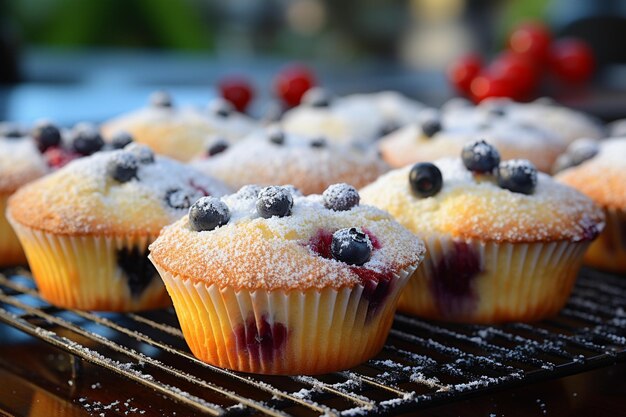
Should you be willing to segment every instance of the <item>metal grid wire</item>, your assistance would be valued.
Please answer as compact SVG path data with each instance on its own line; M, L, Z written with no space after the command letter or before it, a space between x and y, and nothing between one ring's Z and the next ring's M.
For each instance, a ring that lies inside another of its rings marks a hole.
M626 278L583 269L570 302L556 318L535 324L514 323L500 326L457 325L428 322L397 314L386 346L377 357L351 370L320 376L279 377L242 374L222 369L199 361L188 350L172 309L139 314L107 314L58 309L42 301L33 286L27 270L0 273L0 320L22 331L85 360L148 387L161 394L208 415L239 415L258 414L275 416L306 415L352 416L357 415L395 415L410 410L483 393L499 388L581 372L626 359Z

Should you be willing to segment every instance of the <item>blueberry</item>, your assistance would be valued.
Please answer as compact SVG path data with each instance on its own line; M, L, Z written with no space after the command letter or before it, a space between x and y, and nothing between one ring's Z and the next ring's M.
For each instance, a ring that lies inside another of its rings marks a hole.
M434 117L429 117L422 121L421 126L422 131L425 136L431 138L442 129L441 121L438 116L432 116Z
M262 189L260 186L253 184L249 184L251 185L246 185L242 187L237 191L236 195L238 198L247 200L250 199L257 199L259 194Z
M154 153L148 146L134 142L125 147L124 150L135 155L139 162L143 164L149 164L154 162L155 158Z
M285 141L285 134L281 130L275 129L268 132L268 138L271 143L278 145L283 145Z
M308 90L303 96L301 102L302 104L313 107L329 107L332 101L332 97L330 93L326 90L319 87L315 87Z
M131 134L124 131L122 131L115 134L110 140L110 144L113 149L123 149L128 145L133 142L133 138Z
M357 190L352 186L345 183L336 184L330 185L322 194L324 206L328 209L336 211L346 211L358 205L360 201L360 196Z
M212 144L210 146L207 151L207 155L210 157L223 152L227 149L229 145L227 141L223 139L218 139Z
M518 159L501 162L496 172L498 185L502 188L518 193L527 194L531 194L534 192L537 182L537 170L533 164L527 160Z
M139 162L135 155L129 152L121 151L112 154L107 164L107 174L119 182L124 183L129 181L137 176Z
M209 108L210 112L220 117L224 118L228 117L235 112L235 108L229 101L222 99L215 99L209 104Z
M189 209L193 202L197 197L196 195L190 195L190 192L185 190L179 189L171 189L166 191L165 196L165 203L172 208L181 210L185 209Z
M104 146L104 142L98 130L95 126L88 123L80 123L73 128L72 148L79 154L85 156L90 155L101 150Z
M62 140L61 133L58 127L53 124L49 122L43 122L35 126L32 132L32 136L40 152L44 152L51 147L55 147L60 145Z
M270 186L262 189L259 194L256 205L257 211L260 216L264 218L270 218L274 216L281 217L287 216L291 214L291 210L293 206L293 197L287 188L278 186Z
M463 148L461 156L463 163L468 170L479 173L485 173L492 172L497 167L500 162L500 156L496 148L483 140L479 140L474 142L466 144Z
M169 108L173 107L173 101L169 93L162 91L155 91L150 95L149 102L152 107L163 108Z
M441 172L433 163L416 163L411 169L409 175L409 183L413 193L420 197L429 197L438 193L441 189L443 185L443 180Z
M501 106L496 106L489 108L488 113L489 115L498 117L502 117L506 115L506 111L505 107Z
M148 258L148 250L135 247L130 248L124 247L116 251L117 264L124 273L128 286L133 297L140 297L158 275L157 271L152 263Z
M332 235L331 251L333 258L339 261L352 265L362 265L370 260L373 247L371 242L368 236L360 230L356 228L345 228L337 231Z
M316 148L325 148L327 143L325 138L323 137L318 137L320 138L315 138L311 140L310 145L311 147Z
M227 224L230 218L230 212L226 204L216 197L202 197L192 205L189 211L189 221L193 230L198 231L208 231L213 230L218 227Z

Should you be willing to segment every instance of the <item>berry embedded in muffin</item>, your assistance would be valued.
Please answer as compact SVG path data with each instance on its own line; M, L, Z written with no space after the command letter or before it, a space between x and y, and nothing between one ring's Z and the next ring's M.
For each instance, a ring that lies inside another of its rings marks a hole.
M160 273L173 300L186 339L193 353L206 362L239 371L278 374L321 373L347 368L368 359L381 349L389 329L400 291L423 257L424 249L420 240L402 227L383 211L359 204L359 196L355 189L345 184L335 184L324 195L300 196L288 187L274 186L265 187L247 186L232 195L220 198L204 197L193 204L188 215L163 231L161 235L150 247L152 261ZM350 346L345 340L355 341Z
M121 150L102 152L74 161L63 168L20 189L9 200L7 216L24 248L34 277L42 296L53 304L64 307L95 310L128 311L161 307L170 303L152 265L147 259L147 247L158 235L162 227L172 222L188 211L192 203L202 196L209 195L220 196L229 191L222 184L188 167L165 158L157 157L146 146L132 143Z
M402 224L424 240L428 251L423 267L416 272L402 296L399 305L401 311L432 319L482 323L537 320L558 312L567 300L582 260L582 254L604 226L604 216L591 200L572 188L560 184L540 172L527 160L500 160L498 151L484 140L465 145L461 158L439 160L432 163L420 163L390 172L360 191L363 202L388 211Z

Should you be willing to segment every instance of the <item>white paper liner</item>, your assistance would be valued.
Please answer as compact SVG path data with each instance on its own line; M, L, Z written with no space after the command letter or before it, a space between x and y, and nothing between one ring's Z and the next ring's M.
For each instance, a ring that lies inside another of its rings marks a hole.
M481 271L469 280L470 291L463 295L447 295L435 289L434 281L437 277L437 268L444 256L454 252L454 239L444 236L432 236L425 239L427 255L422 266L415 273L400 298L398 311L436 320L477 323L492 323L512 321L534 321L556 314L565 304L573 287L584 253L590 242L567 242L563 241L546 243L504 243L484 242L473 240L463 241L479 258Z
M590 246L584 257L585 264L593 267L620 274L626 274L626 210L609 209L605 208L606 224L605 228L595 241Z
M0 194L0 267L9 266L14 266L26 263L26 258L18 238L15 234L5 215L7 205L7 201L10 196L9 194Z
M363 362L378 353L384 344L392 322L399 294L416 267L408 268L393 276L388 294L375 313L367 315L369 301L362 297L364 289L361 285L344 289L276 290L271 291L238 289L192 281L170 273L160 266L150 257L160 274L173 301L185 339L196 357L213 365L244 372L271 374L318 374L349 368ZM283 339L281 330L286 328L286 336L278 348L262 351L254 344L249 347L241 336L243 326L247 322L247 332L258 335L260 329L268 325L271 329L272 345Z
M75 236L57 235L23 226L9 216L9 220L23 245L34 278L42 297L51 303L60 307L90 310L113 311L134 311L157 308L170 304L164 287L161 281L155 277L139 296L132 296L125 273L118 265L116 253L119 248L138 248L146 252L148 245L156 238L152 236L99 236L95 235Z

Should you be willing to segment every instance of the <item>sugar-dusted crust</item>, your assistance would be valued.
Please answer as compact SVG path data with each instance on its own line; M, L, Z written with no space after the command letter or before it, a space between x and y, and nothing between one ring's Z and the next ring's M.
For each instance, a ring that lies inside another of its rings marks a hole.
M256 126L250 118L238 113L233 113L223 117L189 108L169 108L147 107L117 117L104 123L101 128L105 139L110 138L117 132L124 131L132 134L136 142L148 145L156 152L183 161L188 161L204 153L211 142L217 136L224 139L237 140L253 130Z
M520 103L503 98L492 98L482 102L477 106L458 106L444 112L444 119L449 120L456 120L463 123L471 122L480 123L490 122L496 120L503 120L515 124L534 128L547 132L557 138L566 146L575 140L581 138L600 138L605 136L605 129L600 123L584 113L559 105L546 99L540 99L530 103Z
M402 224L420 236L443 233L462 239L475 239L487 242L501 242L522 243L560 241L578 241L594 238L604 225L604 213L588 198L576 190L558 183L545 174L539 174L537 187L532 195L519 194L498 187L492 177L475 177L464 167L459 159L443 159L435 162L442 172L444 185L439 193L429 198L418 198L412 194L408 180L410 167L391 171L372 184L361 190L362 201L388 211Z
M361 283L359 276L352 270L350 265L320 256L309 248L308 243L321 230L332 232L340 228L359 227L366 229L379 241L380 248L373 251L371 260L362 266L375 271L396 273L406 268L415 266L423 259L424 247L421 241L397 223L386 212L367 206L358 206L348 211L336 212L324 208L319 196L295 197L292 215L280 218L274 217L267 219L258 217L254 209L255 199L244 200L234 195L222 199L230 208L232 217L228 224L211 231L197 232L190 229L187 216L163 230L160 236L150 247L153 262L166 271L184 278L209 284L239 288L273 290L337 288L350 287Z
M600 149L597 155L578 166L567 169L557 175L556 179L577 189L582 192L604 208L622 210L626 210L626 137L609 139L600 143Z
M187 209L174 209L164 202L170 190L180 190L192 202L203 195L202 188L213 195L222 195L229 190L221 183L204 175L193 169L166 158L157 157L155 163L141 164L137 174L138 178L125 183L120 183L109 177L106 172L107 161L115 154L124 151L100 152L73 162L56 172L29 184L17 191L9 201L8 213L16 221L25 226L58 234L73 235L95 234L108 235L156 235L164 225L170 224L185 213Z
M270 185L275 184L293 184L305 194L321 193L331 184L344 182L359 188L373 181L387 170L387 165L372 151L328 142L325 146L317 148L310 146L311 139L288 134L283 145L272 144L263 133L254 134L218 155L198 161L193 165L198 169L223 181L235 190L246 184Z
M48 170L48 167L40 153L30 138L22 138L12 139L0 138L0 194L9 194L13 192L21 186L46 174Z
M358 142L365 143L370 143L378 137L382 128L388 123L393 123L401 126L417 120L417 116L423 105L398 93L390 91L368 94L356 94L334 99L329 107L313 107L302 105L286 112L281 123L285 131L298 135L315 136L323 135L332 141L342 143Z
M549 171L557 157L565 148L562 142L546 131L520 126L514 123L503 120L493 121L485 126L475 123L464 123L460 121L449 121L444 121L444 129L437 133L432 137L425 136L419 126L412 124L392 133L379 142L379 146L383 159L394 167L401 167L418 162L430 162L441 158L459 156L465 144L479 139L483 139L494 145L500 152L502 159L515 159L519 158L531 160L540 171Z

